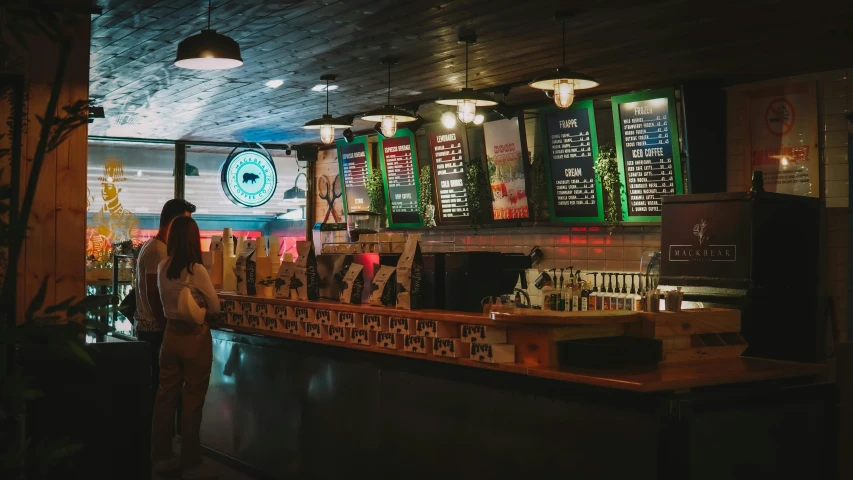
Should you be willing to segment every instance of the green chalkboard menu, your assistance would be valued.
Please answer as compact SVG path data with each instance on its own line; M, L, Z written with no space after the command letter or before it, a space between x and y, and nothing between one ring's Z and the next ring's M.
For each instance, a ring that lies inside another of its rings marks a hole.
M627 222L639 222L660 221L662 196L683 193L676 111L676 103L673 89L660 89L613 97L612 106L620 177L625 189L622 196L622 219Z
M550 160L547 172L550 193L549 208L552 221L563 222L586 222L603 221L603 208L601 184L594 170L594 163L598 153L598 146L593 104L591 100L576 102L572 107L566 110L555 110L545 113L545 123L547 143L550 151Z
M417 163L417 157L414 137L411 131L407 129L399 129L393 137L387 138L379 133L379 142L380 162L384 177L384 187L389 216L389 227L423 227L423 221L420 215L419 182Z
M340 170L343 178L343 203L345 212L369 210L370 202L366 186L366 181L371 169L371 163L367 136L354 137L352 143L344 140L338 140L337 145Z
M463 146L462 135L456 131L432 131L428 133L437 193L437 202L439 222L444 224L451 223L470 222L469 202L466 184L467 175L463 152Z

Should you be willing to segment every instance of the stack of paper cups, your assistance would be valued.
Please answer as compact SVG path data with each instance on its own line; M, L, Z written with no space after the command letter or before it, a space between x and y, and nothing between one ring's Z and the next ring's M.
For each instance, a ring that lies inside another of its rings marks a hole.
M234 269L236 262L236 258L234 244L234 239L231 228L225 228L223 231L223 258L222 269L223 275L222 288L226 291L236 291L237 284Z

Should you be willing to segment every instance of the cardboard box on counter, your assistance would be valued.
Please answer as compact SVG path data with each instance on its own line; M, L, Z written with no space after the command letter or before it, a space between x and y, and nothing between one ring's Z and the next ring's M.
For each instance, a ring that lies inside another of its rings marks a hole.
M468 358L470 353L469 344L463 342L458 338L432 338L432 354L436 356L455 358Z
M283 331L289 334L296 335L305 336L305 323L294 320L287 319L283 321Z
M515 345L507 344L490 344L475 342L470 343L470 358L476 361L487 363L515 363Z
M383 315L363 314L362 321L361 325L369 330L380 332L378 331L387 332L388 330L388 316Z
M359 313L351 312L337 312L337 325L349 328L358 327L363 327L362 322L363 314Z
M389 316L388 331L392 333L407 334L411 335L415 334L415 321L411 319L405 317Z
M417 320L416 325L416 334L427 337L452 338L459 338L459 330L456 323L445 322L432 320Z
M461 325L461 339L467 343L474 343L501 344L506 343L506 328L483 325Z
M313 322L315 319L315 313L313 308L301 307L293 307L293 319L302 322Z
M311 338L328 339L328 327L318 323L308 322L303 322L304 336Z
M432 353L432 342L427 337L412 335L404 335L403 344L403 350L411 353L428 354Z
M323 325L337 325L337 315L334 315L332 311L327 309L315 309L314 322L319 323Z
M369 330L365 328L349 328L349 339L350 343L365 346L375 346L376 342L377 332Z
M335 341L344 342L347 340L347 335L346 328L341 326L333 325L327 325L323 327L326 328L328 333L328 339Z
M283 305L272 305L274 316L279 320L292 319L293 317L292 307L290 307Z
M377 332L376 342L378 347L395 350L401 347L403 340L403 335L394 333L386 332Z

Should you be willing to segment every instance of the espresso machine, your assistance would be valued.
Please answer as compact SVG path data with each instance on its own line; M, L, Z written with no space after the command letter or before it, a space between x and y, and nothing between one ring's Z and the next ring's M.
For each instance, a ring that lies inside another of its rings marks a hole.
M751 192L669 196L663 197L660 270L661 289L683 287L685 306L732 308L742 311L741 333L748 344L745 356L814 363L821 359L820 317L821 299L819 244L820 220L820 204L817 198L765 192L758 188Z

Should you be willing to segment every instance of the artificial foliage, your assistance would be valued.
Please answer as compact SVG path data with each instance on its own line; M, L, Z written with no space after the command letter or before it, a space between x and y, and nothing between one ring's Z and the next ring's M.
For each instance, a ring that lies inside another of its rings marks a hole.
M478 158L469 160L467 168L466 188L468 193L469 210L471 218L475 223L483 217L485 207L488 203L487 192L490 192L489 182L486 171L482 168L482 161Z
M534 217L537 222L549 221L549 214L547 194L546 160L544 155L538 153L533 156L530 169L531 173L531 178L532 198L535 211Z
M420 189L419 193L420 201L420 213L426 227L430 228L436 226L434 218L435 214L435 205L431 166L428 165L423 167L420 172ZM428 212L430 206L432 206L432 213Z
M370 211L382 214L386 211L386 205L382 174L378 168L374 168L368 176L365 183L370 201Z
M601 182L605 197L604 208L604 218L610 234L615 228L619 224L621 204L619 196L622 187L615 148L612 144L607 144L600 147L598 156L595 163L594 169Z

